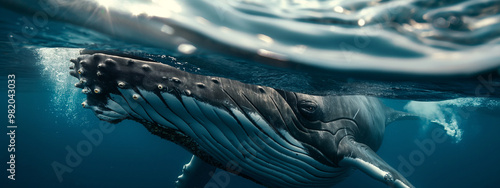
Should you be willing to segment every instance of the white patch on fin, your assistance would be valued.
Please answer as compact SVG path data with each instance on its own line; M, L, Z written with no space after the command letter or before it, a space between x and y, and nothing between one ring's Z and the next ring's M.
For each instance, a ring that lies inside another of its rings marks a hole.
M382 179L389 174L390 176L390 173L381 169L373 164L363 160L359 158L345 157L341 161L341 163L345 162L357 168L364 168L362 169L367 174L374 177L376 179ZM378 176L380 177L375 177Z

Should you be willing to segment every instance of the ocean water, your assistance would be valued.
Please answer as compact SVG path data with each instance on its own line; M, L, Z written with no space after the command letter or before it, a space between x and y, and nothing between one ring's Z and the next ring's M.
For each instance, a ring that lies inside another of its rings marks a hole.
M262 1L258 0L194 1L66 1L5 1L0 2L0 78L3 107L8 105L8 75L16 74L16 97L15 180L8 179L9 171L3 170L0 187L172 187L184 164L189 161L191 154L178 146L151 134L138 123L127 121L112 125L99 121L91 111L83 109L80 104L86 97L73 85L77 80L68 75L69 59L77 57L82 49L99 50L151 59L194 73L225 77L248 83L312 94L331 95L359 94L379 97L388 106L420 115L429 119L434 123L407 120L396 122L387 127L382 146L377 153L394 168L404 167L402 172L415 187L495 187L499 184L500 164L499 140L500 126L500 80L498 75L500 64L500 0L457 0L429 1L419 0L371 1L367 0L335 1ZM71 172L58 177L53 168L54 163L65 163L67 155L89 140L83 132L103 131L102 143L92 144L90 152L71 167ZM358 171L334 187L388 187ZM10 157L7 113L3 113L1 142L4 148L0 157L1 167L8 170ZM231 175L225 187L262 187L248 180ZM448 133L445 141L434 141L432 135L437 129ZM417 142L434 142L434 150L422 149Z

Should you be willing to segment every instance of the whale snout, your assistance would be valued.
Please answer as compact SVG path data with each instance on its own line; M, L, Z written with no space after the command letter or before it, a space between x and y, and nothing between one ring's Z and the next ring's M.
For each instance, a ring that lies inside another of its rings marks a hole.
M128 113L119 105L120 99L113 95L113 92L117 89L112 85L112 81L108 79L113 72L112 68L114 63L112 59L105 59L100 55L83 55L75 59L70 60L73 64L70 68L70 75L71 75L79 80L74 86L82 89L82 93L86 95L86 101L81 103L82 107L85 108L91 109L99 119L105 121L113 123L117 123L130 117Z

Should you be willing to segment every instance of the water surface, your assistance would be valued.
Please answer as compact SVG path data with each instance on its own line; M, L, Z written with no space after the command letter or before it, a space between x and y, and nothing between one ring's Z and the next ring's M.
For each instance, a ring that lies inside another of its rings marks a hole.
M468 0L424 1L420 0L370 1L366 0L312 1L261 1L257 0L183 1L128 0L124 1L48 1L51 5L32 1L7 1L1 1L0 34L0 74L3 84L8 74L16 74L18 134L18 180L12 183L1 177L2 186L14 187L170 187L191 155L179 147L150 134L138 124L130 121L117 124L113 132L106 134L102 143L94 148L72 172L64 175L63 182L57 179L51 164L64 161L67 153L66 147L76 147L79 142L86 139L81 131L94 129L102 123L89 111L79 107L85 96L72 85L77 81L68 75L69 59L78 56L80 50L103 50L155 60L192 73L220 76L254 84L313 94L360 94L381 97L386 104L397 109L409 111L432 119L437 125L423 122L401 121L388 127L379 155L396 168L416 152L422 151L414 142L432 138L432 130L445 130L448 135L446 142L437 144L436 150L425 157L407 177L416 187L491 187L497 185L500 166L497 149L500 128L498 111L500 50L500 0ZM336 187L387 187L358 171ZM252 182L232 175L228 187L260 187ZM0 159L7 162L8 153L4 153ZM1 86L2 94L8 88Z

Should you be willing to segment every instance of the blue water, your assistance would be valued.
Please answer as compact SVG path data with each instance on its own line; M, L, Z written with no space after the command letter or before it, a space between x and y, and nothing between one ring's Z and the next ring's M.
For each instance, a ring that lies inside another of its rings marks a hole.
M366 1L301 1L282 3L275 1L218 1L214 3L193 1L177 2L176 6L169 4L169 11L154 11L155 2L129 1L118 6L116 1L108 1L96 11L86 11L77 5L86 3L61 4L65 11L49 18L45 24L25 26L25 18L31 21L39 8L31 1L16 3L6 1L2 3L0 23L0 83L6 83L8 74L16 74L16 154L16 181L7 179L8 172L4 170L0 179L0 187L172 187L184 164L189 161L191 154L180 147L152 135L137 122L127 121L116 124L110 133L103 133L102 143L93 146L91 152L59 180L51 165L55 162L65 163L68 147L76 149L78 144L88 140L81 131L97 130L102 124L91 111L82 109L80 104L85 98L73 85L76 81L68 75L69 59L76 57L81 49L108 50L148 58L168 64L189 72L227 77L245 82L316 94L367 94L381 97L385 104L396 109L410 111L434 120L437 124L414 121L398 121L387 128L382 146L377 153L388 163L397 169L405 161L411 162L411 157L421 153L424 158L413 158L412 170L407 171L407 179L418 187L498 187L500 167L499 157L500 107L495 97L487 98L470 95L458 99L462 85L451 82L456 88L445 92L430 90L417 93L386 88L412 88L418 85L355 82L358 75L352 75L345 81L332 74L340 72L354 73L369 70L368 80L378 80L379 76L386 75L389 80L395 79L393 75L409 74L419 78L445 74L460 76L495 70L499 67L500 1L444 1L383 1L379 3ZM358 171L334 187L387 187ZM435 144L435 151L424 152L414 141L430 141L434 130L447 131L446 141ZM228 187L261 187L239 176L230 176ZM0 156L1 168L7 168L9 138L5 135L0 139L4 149ZM500 89L498 83L494 82L489 94L498 98ZM7 107L7 83L0 88L5 97L1 104ZM4 112L1 135L8 133ZM194 35L170 34L179 29ZM114 23L115 30L110 31L104 23ZM369 46L360 45L360 40L370 39ZM163 33L150 33L152 28L159 28ZM435 101L437 96L445 96L446 101ZM317 68L327 71L321 75L316 75ZM98 15L93 19L84 20L89 15ZM346 55L341 46L351 49ZM171 38L160 38L164 34L172 35ZM177 36L181 42L169 41ZM220 50L231 46L233 51ZM134 5L137 9L122 8ZM203 26L207 19L211 24ZM204 36L207 40L200 39L198 35ZM79 12L70 7L81 8ZM223 33L229 27L231 32Z

